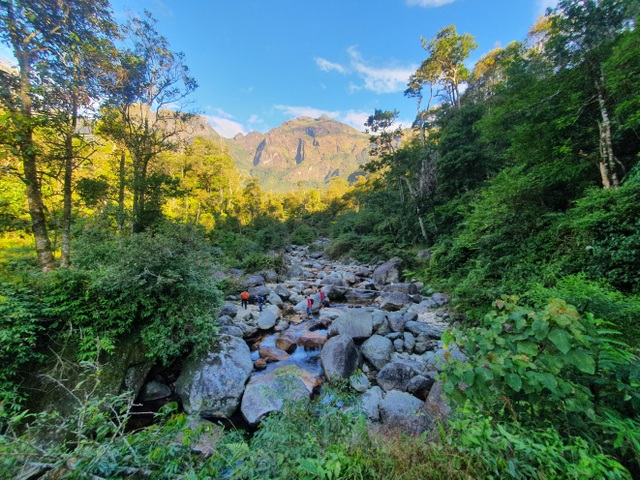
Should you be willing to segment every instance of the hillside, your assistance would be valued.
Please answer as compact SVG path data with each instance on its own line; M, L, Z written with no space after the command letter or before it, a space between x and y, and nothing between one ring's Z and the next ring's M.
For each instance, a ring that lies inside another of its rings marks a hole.
M354 174L360 171L360 165L368 161L369 136L349 126L333 120L326 116L315 119L302 117L288 121L264 134L257 132L252 132L246 135L240 134L231 139L221 137L206 121L203 117L197 117L194 121L190 137L200 136L222 142L228 147L229 153L240 170L248 175L259 179L263 188L277 192L283 192L298 188L298 185L317 187L327 182L331 177L336 176L353 180Z

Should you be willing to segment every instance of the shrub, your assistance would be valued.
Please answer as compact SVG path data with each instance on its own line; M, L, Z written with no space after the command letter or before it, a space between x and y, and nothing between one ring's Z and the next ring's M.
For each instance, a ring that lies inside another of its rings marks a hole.
M301 225L296 228L292 234L291 239L291 243L298 245L308 245L317 239L318 235L317 231L313 228L309 226L305 225Z

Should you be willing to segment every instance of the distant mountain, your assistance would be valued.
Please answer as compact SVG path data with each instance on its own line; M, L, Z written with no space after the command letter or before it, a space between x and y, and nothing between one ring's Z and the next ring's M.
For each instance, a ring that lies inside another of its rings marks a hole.
M253 132L246 135L238 134L232 139L222 138L211 128L202 116L193 123L194 131L191 136L199 135L225 143L229 149L229 153L240 170L260 180L263 189L283 192L295 189L300 185L307 187L317 187L329 181L332 176L353 180L356 173L361 172L360 166L369 160L369 136L347 125L333 120L325 116L316 119L301 117L288 121L264 134Z

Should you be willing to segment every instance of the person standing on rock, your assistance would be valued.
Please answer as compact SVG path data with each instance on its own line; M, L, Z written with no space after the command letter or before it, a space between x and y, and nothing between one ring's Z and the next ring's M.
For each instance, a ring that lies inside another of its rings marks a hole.
M326 295L324 291L325 290L320 289L320 308L321 308L325 305L326 299Z
M249 294L247 291L243 291L240 296L241 298L242 307L246 309L248 308L248 304Z
M264 298L261 294L259 297L258 295L258 301L259 311L262 312L264 300Z
M312 315L312 311L313 299L309 296L307 296L307 307L306 312L307 310L307 315L310 316Z

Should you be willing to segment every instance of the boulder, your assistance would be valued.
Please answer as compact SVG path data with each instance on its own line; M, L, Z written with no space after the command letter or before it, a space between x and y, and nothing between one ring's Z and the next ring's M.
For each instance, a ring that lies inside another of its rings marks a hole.
M373 273L373 280L376 285L381 286L399 282L402 275L401 264L401 260L398 258L394 258L379 266Z
M343 286L335 285L325 285L321 288L325 291L326 297L330 300L338 300L343 298L348 290L348 288Z
M289 266L288 273L289 277L294 278L299 278L303 276L305 272L301 266L297 264L296 264Z
M291 332L285 332L278 337L275 342L276 347L288 353L292 353L296 349L297 345L297 339L295 334Z
M321 360L325 375L330 382L339 378L347 379L353 374L360 364L361 359L358 351L351 337L347 335L339 335L329 339L322 349L321 356Z
M383 287L383 291L387 292L391 292L395 291L404 293L410 295L414 295L420 293L415 283L393 283Z
M404 350L409 353L412 353L415 347L416 343L415 337L410 333L408 332L404 332L403 341L404 339Z
M363 393L367 391L371 386L370 382L366 375L362 372L357 372L349 377L349 382L352 388L358 392Z
M388 320L390 329L394 332L404 332L406 320L405 322L404 312L392 312L387 315Z
M325 275L321 280L322 285L346 286L346 283L338 272L332 272Z
M390 361L393 350L393 345L390 339L378 335L374 335L364 342L361 347L361 352L364 358L366 359L378 370L384 367Z
M391 390L385 396L379 404L380 415L383 425L393 430L412 435L420 435L431 427L432 423L431 419L421 409L423 402L412 395L405 392L395 390Z
M224 427L195 416L190 416L187 421L186 425L179 431L175 438L176 445L189 445L192 453L199 455L205 459L210 457L214 454L219 443L224 434ZM185 435L185 430L189 430L193 433L188 434L188 441L186 444L184 439Z
M322 348L326 344L328 339L326 334L315 332L307 332L301 335L298 339L298 344L304 347L309 349Z
M292 292L290 291L282 285L278 284L273 292L277 295L282 299L287 301L292 294Z
M423 375L419 375L412 378L407 385L407 392L417 397L422 399L426 399L427 395L435 382L436 372L427 372Z
M225 303L219 312L219 317L225 316L225 315L230 317L233 318L237 315L238 311L238 307L235 304L231 303Z
M328 336L331 337L338 335L346 335L355 340L363 340L371 337L373 330L373 310L365 308L359 308L349 310L333 321L328 331Z
M404 308L409 308L413 304L413 300L408 294L400 292L395 291L393 292L386 292L382 293L378 299L380 306L380 310L391 311L396 311L400 310Z
M168 397L172 394L171 390L168 386L161 383L154 381L152 381L145 384L141 390L138 399L141 402L146 402L153 401Z
M430 261L430 260L432 256L432 251L430 250L422 250L416 255L419 260L426 261Z
M268 330L274 327L279 319L280 319L282 314L280 309L276 305L271 305L261 311L258 321L258 328L264 330Z
M250 276L241 283L240 286L241 289L246 290L250 288L260 286L265 284L265 278L260 275L253 275L251 276Z
M415 321L410 321L405 324L406 330L412 333L416 336L420 336L429 338L434 339L440 339L442 335L442 330L438 327L431 325Z
M240 328L234 325L226 325L219 328L219 333L222 334L243 338L244 334L244 331Z
M300 376L294 370L287 367L281 367L271 372L254 376L247 386L242 399L241 408L242 415L250 425L255 426L269 413L275 411L281 411L285 400L310 398L311 393Z
M285 361L290 359L290 355L285 351L275 347L267 346L261 346L259 349L259 353L260 357L265 359L268 362Z
M219 316L216 322L218 326L229 326L233 325L234 321L233 318L227 315L221 315L223 316Z
M377 382L380 387L387 392L393 390L406 391L410 381L413 377L424 374L425 366L413 360L398 360L391 363L386 364L380 371L377 376Z
M362 395L361 399L362 407L369 420L373 421L377 421L380 419L380 415L379 406L383 399L383 392L379 386L374 386Z
M431 387L423 408L424 411L432 418L436 420L446 420L451 416L452 410L447 400L443 390L443 383L440 381L436 381Z
M248 289L249 297L249 301L253 302L257 301L257 298L261 296L265 298L268 297L271 292L271 291L268 287L264 286L255 286L257 287L252 287Z
M431 300L438 306L442 306L446 304L450 301L450 297L444 294L440 293L436 293L432 295Z
M237 408L244 390L244 386L253 368L250 352L247 345L241 338L225 335L219 335L208 353L204 355L194 353L187 358L181 374L176 383L176 391L182 399L184 408L188 414L199 413L205 417L227 417L233 414Z
M262 276L265 280L266 282L271 283L276 283L278 280L278 276L277 272L273 269L266 269L268 270L263 270L257 273L257 275Z
M271 292L266 299L267 302L273 305L275 305L281 308L283 307L284 303L283 299L277 294L275 292Z

